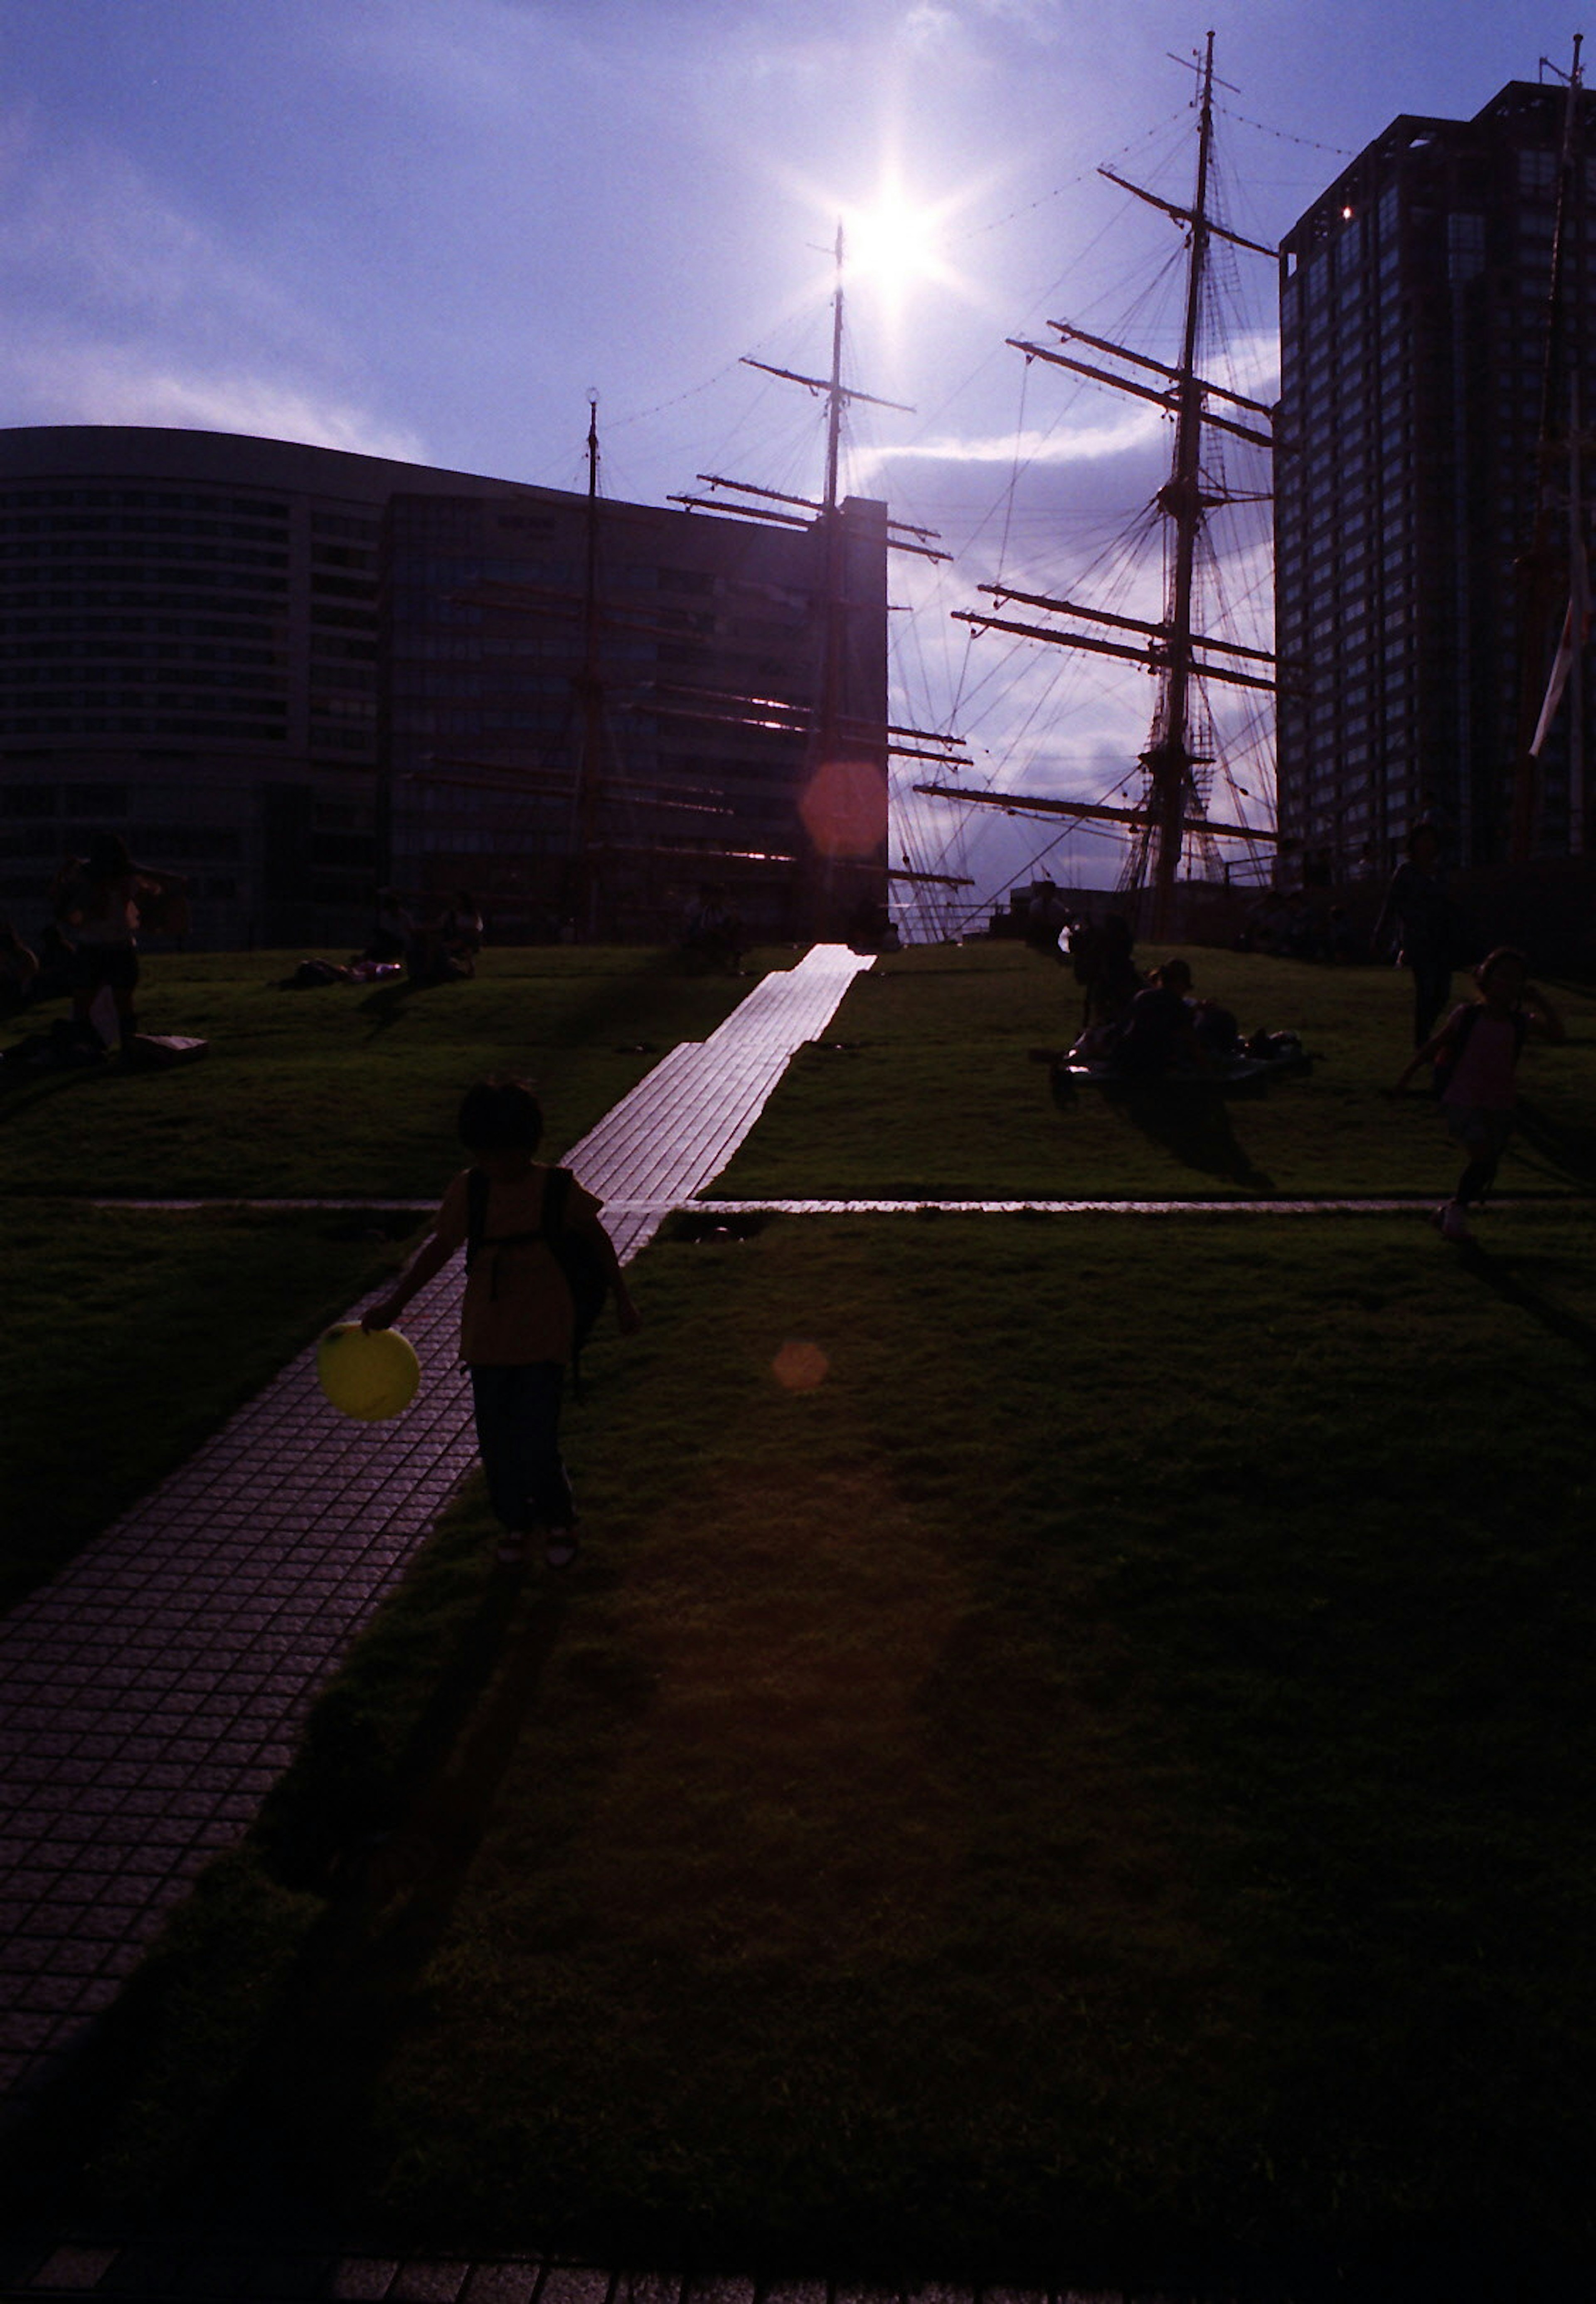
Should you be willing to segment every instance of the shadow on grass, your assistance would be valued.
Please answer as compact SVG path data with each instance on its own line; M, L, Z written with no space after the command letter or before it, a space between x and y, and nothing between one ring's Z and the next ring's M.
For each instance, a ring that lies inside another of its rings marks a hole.
M311 1715L300 1762L267 1800L259 1824L266 1861L287 1887L313 1889L361 1917L415 1886L455 1852L472 1851L564 1618L563 1595L533 1601L524 1622L514 1631L516 1576L496 1568L397 1754L385 1752L356 1683L334 1684Z
M1596 1368L1596 1326L1531 1285L1520 1266L1514 1266L1483 1247L1475 1238L1458 1244L1458 1253L1465 1266L1505 1302L1524 1312L1549 1332L1572 1346L1592 1367Z
M108 1063L97 1063L77 1065L48 1066L35 1070L9 1064L0 1065L0 1122L30 1110L64 1090L94 1082L103 1082L116 1075L116 1068Z
M1276 1190L1274 1180L1254 1164L1236 1138L1225 1097L1197 1083L1117 1087L1105 1091L1141 1132L1186 1168L1263 1194Z
M404 1014L413 995L420 991L436 987L420 985L408 976L396 982L385 982L359 1003L360 1012L372 1019L371 1038L393 1026Z
M1574 1124L1546 1113L1541 1106L1521 1096L1516 1105L1515 1127L1519 1142L1567 1181L1587 1187L1596 1187L1596 1126Z

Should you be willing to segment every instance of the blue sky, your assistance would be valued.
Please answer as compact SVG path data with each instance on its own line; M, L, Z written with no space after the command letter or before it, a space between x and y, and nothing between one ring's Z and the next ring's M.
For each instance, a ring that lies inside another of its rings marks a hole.
M1150 700L1141 675L1066 682L1054 650L971 648L946 614L998 570L1062 589L1151 496L1165 451L1157 428L1113 399L1026 364L1003 343L1059 317L1168 350L1178 233L1095 175L1102 162L1178 199L1190 195L1190 57L1213 27L1231 223L1272 243L1344 163L1400 111L1467 116L1547 55L1566 66L1576 23L1526 0L0 0L0 421L184 424L319 441L561 487L580 486L588 390L598 390L605 493L657 503L710 470L801 492L819 485L821 413L810 396L738 365L744 353L815 373L828 357L829 245L840 214L857 244L886 191L935 224L917 267L849 280L851 378L916 411L859 418L851 481L942 533L958 557L950 577L907 567L898 581L899 710L971 734L981 775L1094 794L1122 774ZM1238 293L1235 373L1246 386L1269 377L1272 277L1262 262ZM996 827L975 835L967 857L984 887L1010 861ZM1259 597L1238 542L1237 597ZM1100 879L1117 859L1080 851Z

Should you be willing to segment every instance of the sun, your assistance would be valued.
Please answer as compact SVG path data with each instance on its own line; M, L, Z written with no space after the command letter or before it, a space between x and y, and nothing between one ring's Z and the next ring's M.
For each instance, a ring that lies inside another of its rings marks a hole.
M849 275L875 282L891 296L897 296L918 282L945 280L950 271L939 244L944 216L942 207L918 204L895 186L884 190L869 206L843 212L845 265Z

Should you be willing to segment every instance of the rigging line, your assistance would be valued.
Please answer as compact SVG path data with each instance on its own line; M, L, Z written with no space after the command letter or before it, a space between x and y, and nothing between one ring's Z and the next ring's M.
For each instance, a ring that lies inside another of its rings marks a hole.
M745 352L738 354L707 377L674 396L628 415L606 418L606 431L613 431L681 405L711 388L744 363L748 355ZM753 352L763 351L774 343L787 331L790 324L790 315L750 348Z
M1035 868L1068 838L1075 827L1068 827L1033 852L1028 860L992 891L991 894L971 907L972 911L984 911L996 904L998 899L1019 885L1021 873L1029 872L1033 877L1036 877Z
M1355 154L1347 148L1337 147L1293 134L1253 119L1225 106L1215 99L1213 109L1238 124L1246 125L1278 140L1347 158L1355 157Z
M720 382L742 363L743 355L739 355L699 383L668 399L625 416L606 418L606 432L612 432L678 407L697 397Z
M969 226L960 233L950 235L950 244L956 245L984 236L1023 216L1031 215L1068 191L1091 180L1098 172L1099 164L1093 163L1051 191L984 224ZM1178 117L1183 118L1187 107L1183 106L1181 114L1160 122L1143 134L1108 156L1110 159L1126 157L1162 131Z

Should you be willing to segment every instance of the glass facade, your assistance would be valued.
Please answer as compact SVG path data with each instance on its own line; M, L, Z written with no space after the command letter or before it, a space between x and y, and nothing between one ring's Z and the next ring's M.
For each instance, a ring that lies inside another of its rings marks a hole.
M1546 399L1552 249L1566 97L1560 89L1514 83L1470 123L1403 117L1368 148L1285 239L1281 258L1282 392L1277 474L1277 606L1287 682L1279 714L1280 824L1310 880L1338 883L1389 871L1413 824L1431 819L1457 861L1488 865L1505 855L1531 701L1542 692L1567 587L1566 543L1560 579L1533 589L1523 580L1545 492L1540 451L1544 417L1566 423L1566 408ZM1581 840L1566 710L1536 775L1534 841L1543 853L1563 853ZM1565 368L1596 312L1596 293L1575 203L1564 226L1564 289L1555 320L1556 361ZM1575 108L1576 141L1592 135L1589 97Z
M814 930L828 899L799 809L822 696L827 552L821 533L599 501L593 542L594 615L583 608L590 546L587 498L320 449L217 435L64 427L0 433L0 909L25 936L41 926L55 869L102 830L190 877L198 942L359 948L384 880L427 899L468 885L508 937L559 934L579 906L584 933L671 936L700 879L722 881L755 933L781 937ZM849 504L839 524L846 630L833 635L835 693L849 729L867 728L885 795L886 616L884 506ZM865 860L884 873L884 798L879 850Z

